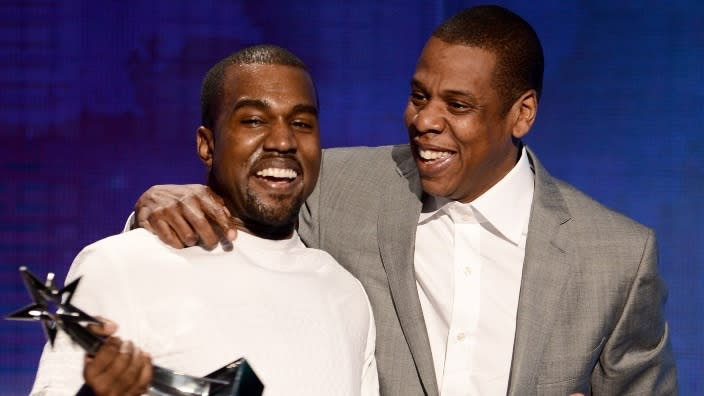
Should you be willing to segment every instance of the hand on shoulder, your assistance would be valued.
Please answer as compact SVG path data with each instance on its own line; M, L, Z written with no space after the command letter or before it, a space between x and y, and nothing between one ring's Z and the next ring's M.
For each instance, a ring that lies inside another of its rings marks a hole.
M222 198L212 191L209 187L197 183L187 185L156 185L151 187L139 197L135 205L135 226L142 227L155 234L165 243L175 248L182 248L198 244L209 249L213 248L222 240L233 241L236 237L236 225L237 219L233 219Z

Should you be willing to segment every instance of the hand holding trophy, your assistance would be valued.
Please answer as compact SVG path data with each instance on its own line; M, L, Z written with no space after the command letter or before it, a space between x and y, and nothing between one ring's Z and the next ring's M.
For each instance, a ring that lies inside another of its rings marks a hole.
M64 331L73 341L84 349L88 355L93 355L105 341L102 337L96 335L86 328L86 324L98 324L98 320L71 304L71 299L79 283L80 278L59 289L55 286L54 273L49 273L44 284L25 267L19 267L22 278L33 300L33 303L7 316L7 320L41 321L47 341L53 345L58 330ZM163 396L249 396L261 395L264 387L245 359L241 358L204 377L194 377L154 365L152 369L153 375L148 394Z

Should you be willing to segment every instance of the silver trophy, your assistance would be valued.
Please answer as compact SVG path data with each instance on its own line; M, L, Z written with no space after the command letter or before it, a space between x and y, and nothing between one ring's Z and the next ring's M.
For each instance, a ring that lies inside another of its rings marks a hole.
M78 285L80 277L61 289L56 289L53 272L48 274L44 284L38 279L24 266L19 269L25 284L33 300L32 304L7 316L7 320L41 321L46 338L52 346L59 328L90 355L95 354L105 340L91 332L84 325L100 322L71 304L71 298ZM149 390L150 394L160 396L260 396L264 387L245 359L241 358L204 377L196 377L183 374L155 365L153 367L153 375ZM84 387L79 394L91 391Z

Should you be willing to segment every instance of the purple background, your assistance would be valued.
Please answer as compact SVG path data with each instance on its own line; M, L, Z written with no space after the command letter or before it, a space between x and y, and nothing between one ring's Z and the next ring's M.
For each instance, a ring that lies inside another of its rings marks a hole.
M267 42L289 47L309 65L319 88L324 146L374 145L405 142L401 118L416 57L432 30L447 17L472 2L446 1L357 1L348 5L320 0L301 2L262 0L254 2L178 1L5 1L0 1L0 254L0 313L8 313L29 302L16 268L25 264L38 274L54 271L61 280L76 253L85 245L120 230L138 195L151 184L203 182L204 171L195 154L194 133L199 121L199 90L202 77L212 63L244 45ZM656 229L659 239L662 272L670 288L667 313L678 363L681 394L696 395L704 390L704 328L703 256L704 140L701 130L704 119L704 4L697 2L628 2L621 6L604 0L541 5L515 1L500 1L532 22L543 42L547 60L545 88L537 122L527 141L550 170L608 205ZM26 394L31 386L43 339L38 325L0 320L0 395Z

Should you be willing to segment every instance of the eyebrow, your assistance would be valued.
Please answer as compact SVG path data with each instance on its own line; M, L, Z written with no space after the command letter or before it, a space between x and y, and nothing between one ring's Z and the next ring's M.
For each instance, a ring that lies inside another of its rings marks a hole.
M318 111L317 107L313 105L303 104L297 104L299 105L295 105L293 109L293 113L307 113L317 117L318 115Z
M440 93L444 96L444 95L463 96L473 101L477 101L477 97L473 94L469 92L460 90L445 90ZM411 79L411 86L416 86L421 89L426 90L426 87L419 81L415 79Z
M234 106L232 110L233 112L241 108L248 107L253 107L257 108L261 110L266 110L271 108L271 105L265 101L257 99L243 99L237 101Z
M271 104L264 100L256 99L243 99L236 102L232 110L234 112L241 108L248 107L253 107L263 111L271 109ZM292 112L295 113L308 113L312 115L317 116L318 114L318 110L316 106L307 104L299 104L294 106Z

